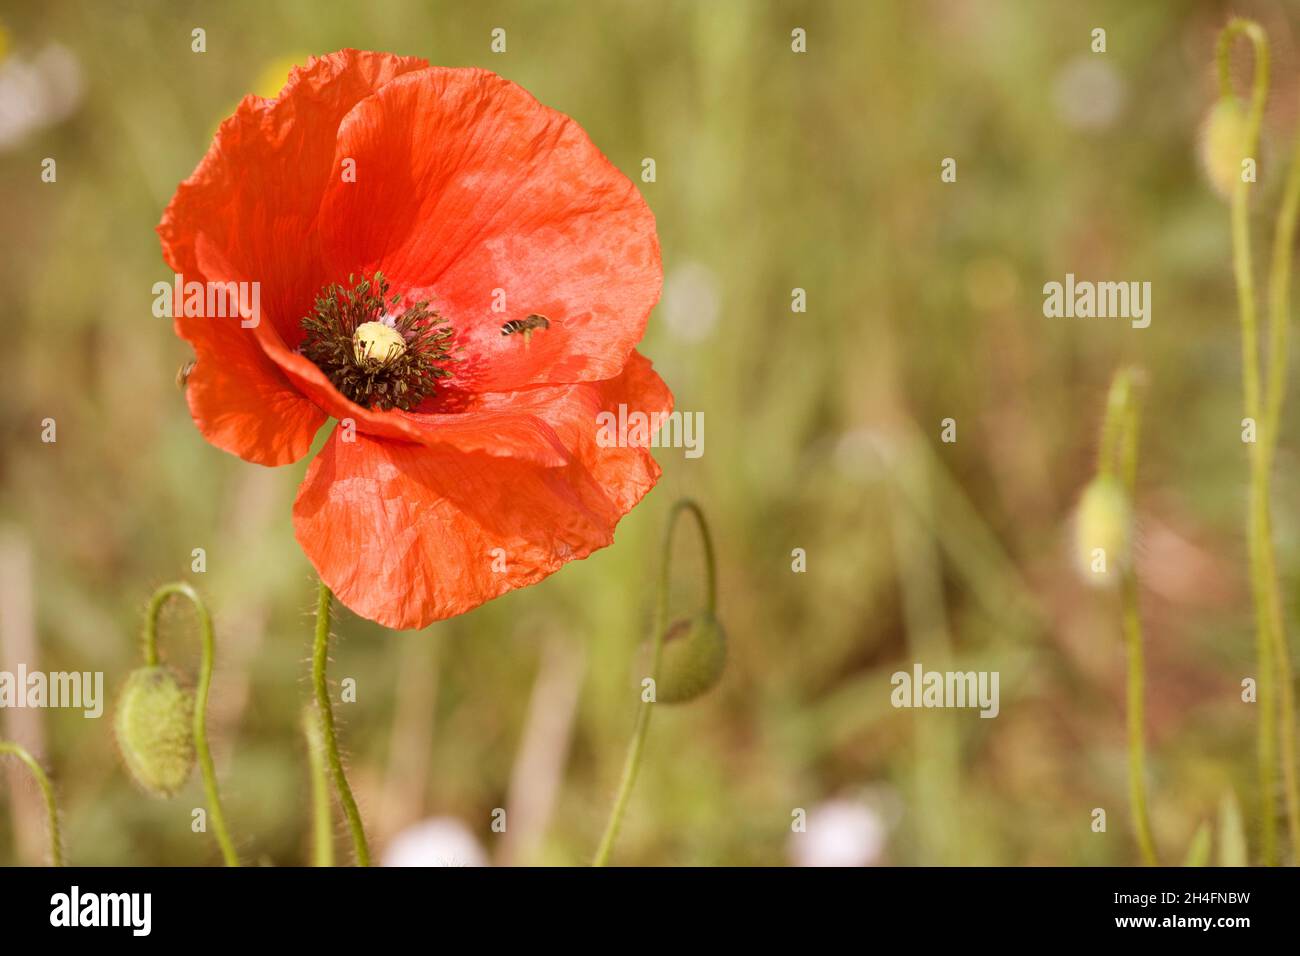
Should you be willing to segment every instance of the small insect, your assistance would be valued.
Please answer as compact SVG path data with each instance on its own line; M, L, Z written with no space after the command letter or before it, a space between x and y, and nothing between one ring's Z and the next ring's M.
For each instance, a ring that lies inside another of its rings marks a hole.
M182 364L176 373L175 380L177 388L183 392L186 388L188 380L196 364L196 360L189 360Z
M506 336L516 333L523 332L525 344L528 345L532 335L536 330L549 328L550 323L548 318L539 314L530 314L526 318L510 320L501 327L501 335Z

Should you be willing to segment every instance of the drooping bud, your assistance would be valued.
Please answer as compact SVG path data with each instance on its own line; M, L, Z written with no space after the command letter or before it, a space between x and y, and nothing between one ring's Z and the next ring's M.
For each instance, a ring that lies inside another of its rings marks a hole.
M1128 568L1132 559L1133 531L1133 518L1131 504L1122 484L1112 476L1100 475L1087 486L1080 499L1075 516L1076 555L1080 572L1086 581L1097 586L1106 586L1117 582L1121 573Z
M677 621L665 632L659 675L656 685L656 700L663 703L684 703L695 699L711 689L720 679L726 661L726 637L720 622L710 613L703 611L690 618Z
M1200 143L1201 160L1211 185L1223 198L1230 198L1243 175L1243 161L1246 157L1249 124L1246 106L1237 97L1224 97L1219 100L1211 110L1203 126Z
M193 729L194 697L167 668L155 666L139 668L130 674L119 697L115 719L115 731L122 758L133 779L149 793L159 796L171 796L184 785L195 763Z

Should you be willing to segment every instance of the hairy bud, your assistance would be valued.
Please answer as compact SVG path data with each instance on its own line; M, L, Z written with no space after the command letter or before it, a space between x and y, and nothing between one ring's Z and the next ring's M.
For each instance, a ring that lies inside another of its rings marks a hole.
M656 700L665 703L684 703L695 699L711 689L720 680L726 660L726 637L720 622L708 612L702 612L691 618L680 620L670 626L664 637L659 677L656 683Z
M158 796L171 796L185 784L195 762L193 731L194 697L166 667L141 667L130 674L119 697L115 719L115 731L122 758L131 776L145 791Z

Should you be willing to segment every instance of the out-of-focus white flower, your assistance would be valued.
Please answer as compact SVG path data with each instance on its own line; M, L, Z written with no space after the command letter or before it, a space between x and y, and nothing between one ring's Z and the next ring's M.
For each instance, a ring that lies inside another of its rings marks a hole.
M454 817L438 817L419 822L401 831L391 840L382 857L382 865L386 867L477 867L489 865L487 854L466 825Z
M718 321L720 298L716 277L708 267L696 262L688 262L671 271L665 278L661 312L664 322L675 337L688 342L702 341L711 334Z
M77 59L68 49L58 44L48 44L30 58L17 53L0 58L0 149L11 149L31 132L60 123L74 112L81 100L83 89L81 68Z
M888 825L881 813L867 802L845 798L836 798L814 806L808 811L805 832L792 832L789 843L789 857L796 866L823 867L856 867L877 865L881 860L888 836Z
M1056 78L1054 91L1057 108L1062 120L1069 126L1081 129L1100 129L1110 126L1118 117L1123 107L1126 96L1125 85L1118 71L1100 55L1090 54L1076 57L1063 66Z

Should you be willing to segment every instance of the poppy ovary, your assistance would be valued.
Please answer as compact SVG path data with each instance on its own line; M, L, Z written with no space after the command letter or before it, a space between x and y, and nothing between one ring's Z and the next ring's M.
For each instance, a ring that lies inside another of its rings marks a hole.
M353 352L357 364L368 371L379 371L406 352L406 342L404 337L393 328L381 321L367 321L358 326L353 336Z
M434 392L437 380L450 375L452 329L443 317L429 307L429 302L417 302L399 310L400 294L388 295L388 284L381 272L368 279L349 276L347 286L332 282L317 295L311 313L301 320L304 336L299 352L319 367L343 397L367 408L413 410Z

